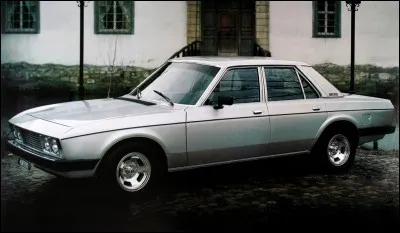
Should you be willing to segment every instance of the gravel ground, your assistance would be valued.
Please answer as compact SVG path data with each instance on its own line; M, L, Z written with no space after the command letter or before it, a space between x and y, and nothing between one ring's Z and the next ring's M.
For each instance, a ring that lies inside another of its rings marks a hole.
M269 229L273 224L282 227L304 226L308 228L325 224L329 228L343 228L343 223L359 227L379 226L381 230L399 225L399 151L385 152L358 150L354 167L346 174L330 175L321 173L310 167L304 157L294 157L236 164L172 173L167 176L166 187L159 193L138 199L124 199L108 191L98 179L61 180L37 169L27 172L18 167L14 156L2 155L1 171L2 231L174 231L239 230Z

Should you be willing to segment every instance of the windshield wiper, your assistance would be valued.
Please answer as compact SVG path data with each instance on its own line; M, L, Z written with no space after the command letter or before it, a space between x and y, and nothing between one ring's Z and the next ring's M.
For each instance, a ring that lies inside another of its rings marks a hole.
M139 88L137 86L137 88L133 90L135 90L136 91L131 91L133 92L129 94L135 96L139 99L141 98L141 92Z
M174 104L169 98L162 93L156 90L153 90L153 91L162 97L166 100L171 104L172 107Z
M139 100L141 97L141 92L138 86L136 90L136 95Z

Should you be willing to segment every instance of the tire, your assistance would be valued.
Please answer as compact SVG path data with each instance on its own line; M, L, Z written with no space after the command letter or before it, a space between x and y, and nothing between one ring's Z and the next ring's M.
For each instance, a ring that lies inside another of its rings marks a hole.
M132 142L121 145L111 152L105 165L105 169L101 177L113 188L111 190L131 196L135 195L139 196L153 192L156 192L159 187L160 189L160 182L166 170L160 152L145 144L140 144L137 142Z
M320 167L329 172L344 172L351 168L354 163L358 141L358 135L354 132L348 129L343 129L339 130L335 129L329 129L323 133L317 143L317 144L312 153L317 162L317 166Z

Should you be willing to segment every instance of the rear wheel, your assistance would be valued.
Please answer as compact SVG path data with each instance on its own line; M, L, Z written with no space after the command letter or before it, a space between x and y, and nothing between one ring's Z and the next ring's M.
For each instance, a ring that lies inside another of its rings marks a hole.
M358 143L357 134L349 130L344 130L340 131L331 129L326 132L322 135L315 148L313 152L319 165L331 172L340 172L348 170L352 166L354 162L357 147Z

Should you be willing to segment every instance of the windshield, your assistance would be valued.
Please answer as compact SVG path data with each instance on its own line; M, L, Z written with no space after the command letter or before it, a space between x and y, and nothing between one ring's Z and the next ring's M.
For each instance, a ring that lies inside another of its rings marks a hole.
M158 92L169 98L171 102L179 104L192 105L196 104L198 100L204 92L220 69L220 68L212 66L189 63L168 63L155 74L145 83L140 88L140 92L139 96L144 99L156 100L161 101L165 101L167 100L155 92ZM138 92L134 91L132 95L136 96Z

